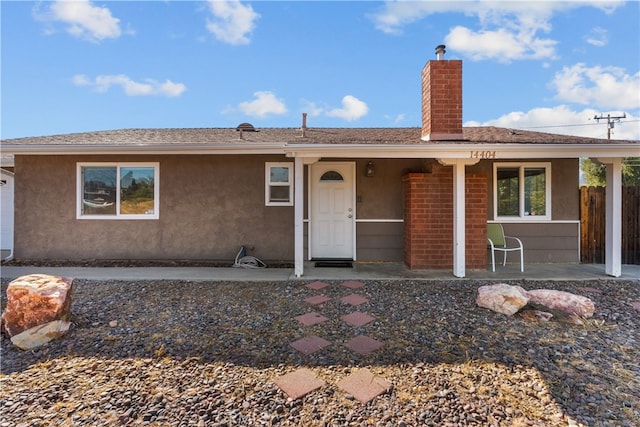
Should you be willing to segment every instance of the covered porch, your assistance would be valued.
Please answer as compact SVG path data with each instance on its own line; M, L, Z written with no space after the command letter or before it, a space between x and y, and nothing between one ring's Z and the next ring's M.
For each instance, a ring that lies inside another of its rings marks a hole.
M475 279L477 267L482 265L484 256L486 247L486 234L478 234L470 245L467 226L477 230L490 218L485 219L488 207L485 203L487 189L482 181L470 182L476 192L481 189L480 203L467 201L467 186L474 175L467 171L468 167L475 165L481 160L489 160L470 154L478 152L463 144L450 145L442 144L437 147L407 147L401 150L397 147L391 152L386 146L372 146L361 152L355 152L349 147L319 148L313 145L298 144L287 148L287 157L294 158L294 273L297 278L309 278L312 273L309 269L313 264L309 262L311 257L305 256L305 198L309 197L309 186L305 182L305 168L318 163L323 159L340 158L356 160L364 158L383 159L436 159L437 163L450 171L452 181L448 189L441 189L444 198L450 197L452 230L449 240L452 246L452 269L436 270L440 276ZM622 157L609 147L606 156L603 152L603 147L590 147L589 157L597 157L607 168L607 188L614 190L607 192L606 215L606 244L605 277L619 277L623 275L621 260L622 231L621 224ZM509 161L542 158L540 152L530 147L525 149L491 144L486 152L491 153L494 161L501 152ZM553 147L548 144L546 154L553 150L555 159L569 159L579 157L576 147ZM404 245L405 264L401 264L407 276L424 271L420 266L416 267L407 263L407 254L411 246ZM424 229L428 221L410 228L405 214L405 240L417 230ZM419 238L423 245L417 252L428 250L428 243L423 238ZM469 210L477 214L474 218L469 218ZM437 231L448 232L447 227ZM405 200L405 213L408 205ZM553 220L549 214L549 223ZM349 219L352 216L349 208ZM423 199L417 201L423 204Z

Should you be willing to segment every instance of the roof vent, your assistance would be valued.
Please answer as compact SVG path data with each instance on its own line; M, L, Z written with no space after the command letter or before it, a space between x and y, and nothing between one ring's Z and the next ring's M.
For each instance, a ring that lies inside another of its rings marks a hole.
M241 123L236 127L236 131L253 132L258 132L258 131L252 124L248 123Z

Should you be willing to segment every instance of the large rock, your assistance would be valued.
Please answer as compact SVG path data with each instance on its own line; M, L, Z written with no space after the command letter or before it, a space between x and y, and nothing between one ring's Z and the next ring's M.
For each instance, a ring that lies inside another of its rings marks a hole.
M513 315L529 303L529 298L526 291L520 287L501 283L501 284L481 286L478 290L478 294L476 300L476 304L481 307L489 309L504 314Z
M2 317L2 330L12 341L17 346L23 349L31 349L46 343L61 336L68 330L71 311L72 280L43 274L34 274L17 278L8 285L7 292L7 305Z
M11 337L11 340L14 345L23 350L29 350L34 349L62 336L67 332L70 326L70 322L62 320L55 320L45 324L33 327Z
M593 316L595 309L594 303L589 298L563 291L544 289L535 289L527 292L530 304L536 306L542 306L546 308L564 313L569 316L576 316L585 318L589 318Z

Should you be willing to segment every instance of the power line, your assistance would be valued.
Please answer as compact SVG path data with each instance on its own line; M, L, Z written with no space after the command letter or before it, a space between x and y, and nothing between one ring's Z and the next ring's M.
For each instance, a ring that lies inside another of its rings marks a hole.
M552 128L573 127L588 126L595 126L599 124L597 123L586 123L584 124L572 124L554 125L536 126L522 127L522 129L533 129Z
M611 116L611 114L607 114L606 118L602 113L600 116L594 116L594 119L598 121L606 119L607 121L607 139L610 139L611 135L611 129L613 129L616 122L620 122L620 120L626 118L626 113L622 113L622 115L615 116Z
M586 123L582 124L570 124L552 125L536 126L532 126L520 127L520 129L532 129L555 128L572 127L589 126L597 126L600 124L598 123ZM630 120L618 121L621 123L629 123L636 122L640 121L640 119L636 119L634 120Z

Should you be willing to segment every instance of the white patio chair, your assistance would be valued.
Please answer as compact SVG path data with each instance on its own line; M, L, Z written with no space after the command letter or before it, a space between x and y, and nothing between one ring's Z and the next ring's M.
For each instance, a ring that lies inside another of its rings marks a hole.
M503 252L503 266L506 266L507 252L520 251L520 269L522 273L524 271L523 254L523 246L522 242L519 238L510 236L505 236L502 224L498 223L489 223L487 226L487 239L491 251L492 271L495 272L495 252L498 251Z

